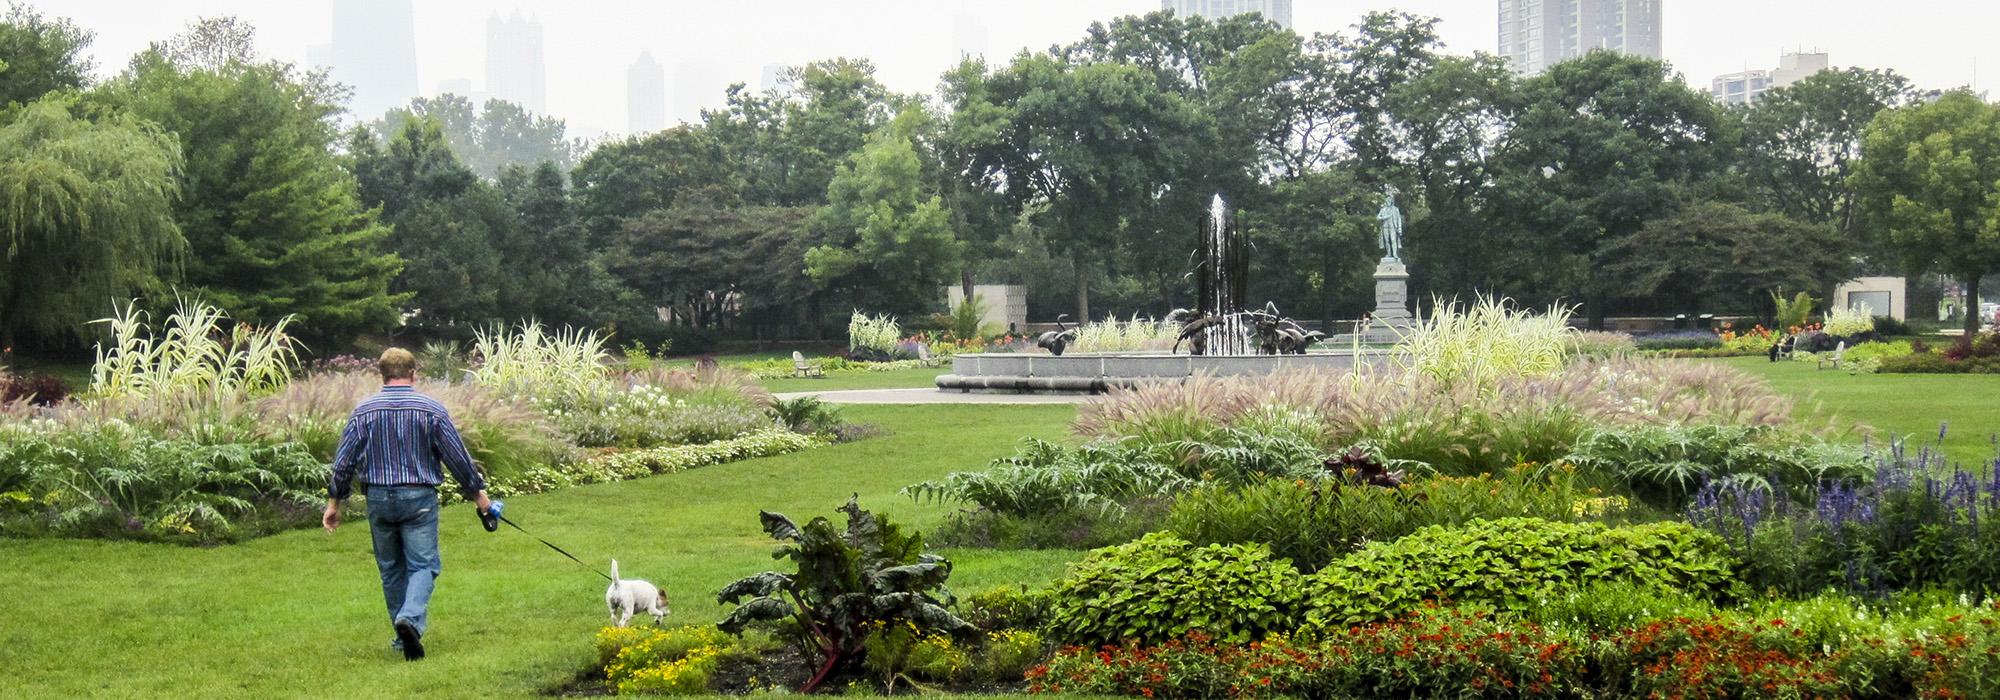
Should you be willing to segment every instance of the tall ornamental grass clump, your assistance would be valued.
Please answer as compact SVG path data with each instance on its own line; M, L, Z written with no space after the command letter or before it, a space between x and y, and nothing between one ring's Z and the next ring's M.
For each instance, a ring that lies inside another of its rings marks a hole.
M1129 320L1121 321L1113 315L1102 321L1083 324L1076 328L1076 339L1070 346L1071 350L1078 352L1124 352L1154 350L1167 350L1172 346L1178 333L1178 326L1170 322L1145 318L1135 313Z
M1578 348L1570 322L1571 310L1557 305L1541 313L1511 307L1507 300L1484 297L1463 307L1457 302L1436 304L1430 316L1403 330L1390 358L1393 364L1406 372L1447 383L1485 387L1505 378L1547 376L1562 370Z
M265 329L242 324L225 327L227 317L220 309L199 301L182 300L167 318L162 334L154 335L147 313L137 308L136 301L127 303L111 317L95 322L108 326L109 344L98 343L89 392L94 397L121 399L171 399L181 401L216 401L237 392L262 393L275 389L288 380L297 361L295 341L286 333L289 316Z
M537 322L525 322L512 334L498 329L477 331L472 351L480 362L467 371L471 381L507 394L525 396L537 399L573 395L596 389L609 372L604 340L594 332L567 328L549 332Z
M850 350L874 353L885 359L895 354L903 337L901 329L895 318L887 315L870 316L857 310L852 313L848 329Z

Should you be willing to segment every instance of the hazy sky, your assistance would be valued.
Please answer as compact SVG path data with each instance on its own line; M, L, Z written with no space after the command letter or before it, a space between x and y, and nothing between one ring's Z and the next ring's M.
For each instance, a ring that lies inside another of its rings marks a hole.
M1153 0L414 0L420 91L428 96L446 79L470 79L475 90L484 90L485 20L493 14L532 14L544 24L549 108L581 136L623 131L626 123L626 69L643 49L665 66L670 118L692 118L692 107L719 104L722 86L739 81L758 87L765 64L794 64L835 55L872 58L884 82L898 91L929 91L957 55L954 28L968 22L983 27L989 58L1075 40L1092 21L1159 8ZM2000 83L2000 50L1991 42L2000 24L2000 3L1975 0L1665 0L1665 58L1701 89L1718 73L1774 67L1781 51L1803 47L1828 50L1834 65L1897 69L1925 88ZM307 46L330 40L332 0L28 0L46 13L69 17L97 33L93 52L100 76L120 71L131 54L202 16L237 15L257 26L259 51L274 59L304 61ZM1395 9L1442 18L1440 30L1451 51L1495 51L1497 3L1493 0L1295 0L1295 28L1302 33L1342 31L1371 9Z

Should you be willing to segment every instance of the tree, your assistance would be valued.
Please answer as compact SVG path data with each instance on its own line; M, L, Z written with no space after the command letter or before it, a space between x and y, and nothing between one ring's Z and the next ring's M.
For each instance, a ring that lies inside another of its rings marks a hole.
M1607 247L1635 233L1650 220L1670 216L1684 199L1721 172L1720 146L1715 142L1721 119L1711 99L1690 89L1660 61L1595 50L1582 57L1559 63L1521 84L1522 107L1494 156L1492 219L1508 247L1522 256L1510 267L1521 272L1498 292L1520 294L1524 301L1553 301L1552 296L1581 300L1592 326L1600 326L1612 300L1619 297L1623 281L1609 272L1602 258Z
M536 115L509 101L488 98L477 110L468 98L451 93L432 98L414 98L408 108L392 109L373 125L378 138L388 141L401 129L403 123L413 118L429 118L439 122L451 149L458 159L481 177L495 179L502 169L510 165L532 168L543 162L552 162L565 171L575 162L578 146L565 138L566 124L562 119Z
M949 216L925 175L912 137L929 117L920 109L910 108L880 130L834 175L826 195L827 205L819 211L815 225L826 233L827 239L807 252L805 273L822 286L870 292L879 301L869 306L918 310L936 295L935 291L961 263L964 247L954 236Z
M2000 268L2000 106L1989 105L1965 89L1945 93L1932 102L1886 110L1869 125L1863 137L1861 156L1851 180L1863 224L1882 232L1889 247L1899 255L1911 274L1939 268L1964 281L1966 309L1978 309L1978 289L1983 276ZM1964 328L1969 333L1977 332L1980 321L1976 313L1967 313Z
M681 197L696 193L708 200L736 201L742 186L726 159L725 152L706 127L682 125L654 133L603 143L589 153L571 174L578 217L588 223L594 235L607 235L621 219L641 216L648 211L675 206Z
M608 271L640 296L646 306L670 309L677 324L719 329L732 323L741 315L769 317L810 304L815 292L809 279L802 274L811 208L755 206L726 207L691 197L670 208L625 221L606 257Z
M409 120L383 150L365 129L356 129L349 148L363 201L380 208L383 220L393 226L392 248L405 260L404 274L397 277L391 288L407 296L424 324L464 325L485 323L498 318L501 255L495 244L507 236L514 217L498 193L457 160L446 143L440 124L432 119Z
M389 281L401 270L401 261L384 249L389 231L358 201L354 182L332 151L341 94L319 74L301 74L289 64L229 62L216 68L179 63L172 56L197 40L249 41L241 32L222 30L226 20L206 20L181 38L160 44L135 57L130 68L93 98L113 103L177 135L186 160L183 193L174 215L190 246L184 281L239 320L264 325L291 314L302 334L335 340L395 325L400 299L389 292ZM247 56L251 50L247 46L206 48L189 55Z
M1821 71L1793 84L1766 92L1749 108L1740 112L1743 138L1742 169L1756 193L1757 204L1801 221L1830 225L1843 236L1860 239L1854 209L1855 194L1850 185L1853 165L1859 157L1864 130L1878 113L1910 102L1914 94L1907 80L1893 72L1853 68Z
M1003 190L1017 210L1032 210L1053 251L1067 258L1076 283L1075 311L1078 318L1088 318L1090 281L1093 268L1118 241L1127 218L1151 207L1153 196L1176 179L1187 135L1208 128L1201 115L1178 95L1161 90L1154 75L1136 66L1113 63L1073 64L1054 54L1026 54L986 80L979 91L964 91L953 110L976 115L984 123L966 128L989 137L973 146L978 169L1004 180Z
M1706 202L1688 206L1673 216L1650 221L1634 235L1610 244L1603 257L1611 273L1625 282L1627 299L1662 296L1677 309L1693 314L1715 310L1714 304L1730 304L1735 308L1758 308L1782 290L1825 290L1853 276L1853 244L1827 224L1807 223L1776 213L1754 214L1737 205L1723 202Z
M823 202L827 187L840 164L894 113L891 95L875 76L876 69L868 60L842 59L813 62L785 74L781 89L760 95L747 92L741 85L731 86L725 109L703 112L704 129L720 150L724 161L736 171L740 198L744 203L789 206L812 206Z
M95 37L90 31L80 28L67 19L49 19L25 4L10 2L6 15L0 23L0 69L0 106L30 103L53 91L79 89L87 84L92 64L83 53Z
M590 249L565 190L563 173L552 163L544 162L532 170L512 165L502 169L497 187L514 212L514 221L494 244L499 254L501 269L496 301L502 319L538 318L553 324L589 326L605 292L604 273L592 263Z
M1378 257L1376 212L1380 201L1379 193L1361 184L1350 166L1316 171L1278 183L1268 208L1247 213L1249 235L1258 252L1251 260L1250 292L1253 299L1275 299L1292 305L1280 309L1299 318L1320 318L1324 328L1333 329L1338 318L1354 318L1372 306L1370 274Z
M0 257L0 347L12 347L24 334L44 341L84 335L84 323L104 313L115 299L157 290L187 245L173 219L173 200L179 190L180 150L172 137L130 115L110 115L93 122L73 116L74 98L52 97L32 103L0 127L0 242L4 242L4 257Z

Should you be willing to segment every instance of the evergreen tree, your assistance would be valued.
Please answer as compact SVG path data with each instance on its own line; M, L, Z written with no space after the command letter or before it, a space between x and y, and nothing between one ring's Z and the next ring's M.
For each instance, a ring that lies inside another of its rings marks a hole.
M289 64L228 61L219 66L201 67L176 61L171 56L248 56L249 48L192 50L184 39L157 45L135 58L129 70L103 91L103 97L177 135L187 159L182 197L174 215L190 246L184 282L238 319L265 324L291 314L304 334L337 339L394 326L401 299L388 289L402 262L384 248L389 231L357 200L355 184L333 152L340 94L316 74L301 74ZM231 36L197 27L188 38Z
M367 130L356 129L351 144L354 170L364 202L381 208L381 215L394 229L391 248L407 262L391 288L409 296L418 323L427 327L456 326L462 334L464 327L499 320L498 294L501 266L497 242L504 239L513 223L507 204L495 189L458 161L448 146L439 123L430 119L407 120L384 150Z

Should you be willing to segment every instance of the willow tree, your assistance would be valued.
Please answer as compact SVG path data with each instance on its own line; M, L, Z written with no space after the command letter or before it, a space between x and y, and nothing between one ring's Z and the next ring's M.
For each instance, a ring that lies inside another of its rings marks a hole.
M113 299L157 288L187 245L172 216L182 158L174 137L149 124L124 114L90 121L72 115L73 97L54 97L29 104L0 129L0 245L0 346L12 347L22 335L44 340L82 336L85 322L108 310Z

